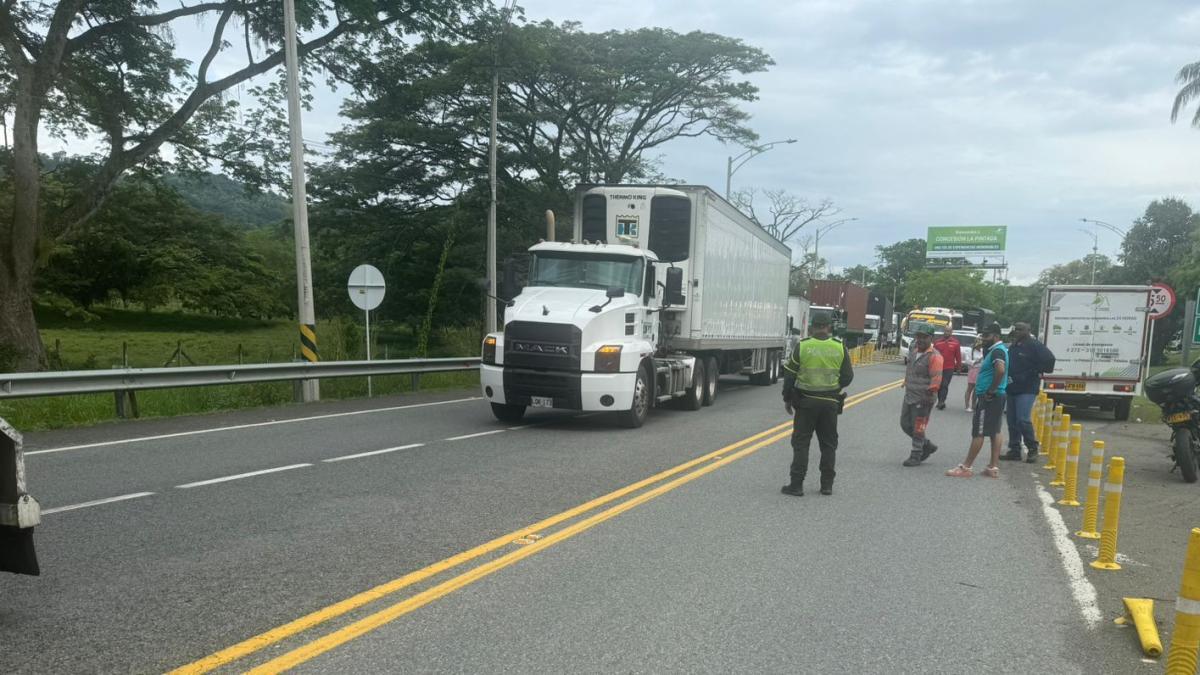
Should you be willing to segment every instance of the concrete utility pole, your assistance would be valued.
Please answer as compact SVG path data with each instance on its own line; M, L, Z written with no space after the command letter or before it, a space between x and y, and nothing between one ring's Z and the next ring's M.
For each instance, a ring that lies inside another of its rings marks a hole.
M311 264L306 199L306 186L301 119L295 7L294 0L284 0L285 44L285 54L288 89L288 112L290 133L292 193L298 301L298 318L300 335L301 353L307 362L317 362L319 358L315 330L315 313L312 289ZM304 380L302 387L302 398L304 402L319 401L319 380Z
M500 36L499 31L493 39L492 49L493 57L493 71L490 116L489 147L489 176L490 194L487 227L486 245L487 267L486 275L488 288L485 300L485 332L489 333L497 331L497 309L495 297L498 289L497 278L497 245L496 241L497 215L497 138L499 75L498 56L498 43ZM506 0L502 9L502 22L500 30L508 23L515 0Z

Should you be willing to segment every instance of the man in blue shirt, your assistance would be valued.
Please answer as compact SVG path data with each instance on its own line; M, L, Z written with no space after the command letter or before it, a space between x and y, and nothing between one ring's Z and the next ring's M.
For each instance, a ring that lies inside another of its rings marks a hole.
M991 440L990 464L981 472L987 477L999 478L998 464L1003 440L1000 431L1004 416L1007 381L1007 349L1001 339L1001 330L998 324L992 323L981 332L980 337L985 355L976 383L977 404L975 408L972 427L972 442L965 462L946 472L947 476L968 478L974 475L971 466L981 451L985 437Z
M1002 456L1002 460L1018 461L1022 459L1022 439L1028 451L1026 462L1037 463L1039 448L1032 422L1032 409L1041 388L1042 374L1054 372L1055 357L1051 351L1032 336L1029 324L1019 321L1013 327L1010 338L1008 373L1009 381L1007 392L1007 419L1009 452Z

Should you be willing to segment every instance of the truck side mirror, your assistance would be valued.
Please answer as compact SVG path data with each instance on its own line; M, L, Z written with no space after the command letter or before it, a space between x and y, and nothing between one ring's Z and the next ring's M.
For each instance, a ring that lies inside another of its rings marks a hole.
M624 287L620 286L609 286L606 293L606 297L612 299L622 298L625 293Z
M645 290L645 296L647 300L656 296L656 271L653 264L647 264L644 286Z
M664 303L672 305L680 305L684 304L685 300L683 293L683 272L682 268L674 267L669 267L666 271L666 279L664 287Z
M507 298L514 298L519 292L517 281L516 271L511 261L506 261L504 267L501 290L501 294Z

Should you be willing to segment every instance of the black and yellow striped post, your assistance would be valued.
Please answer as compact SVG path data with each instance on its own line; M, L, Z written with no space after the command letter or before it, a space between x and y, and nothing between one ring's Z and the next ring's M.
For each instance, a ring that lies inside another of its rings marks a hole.
M302 359L309 363L316 363L320 360L315 329L315 323L299 323L300 341L300 354ZM296 394L296 402L311 402L319 400L319 380L312 379L310 380L297 380Z
M299 324L301 352L302 357L309 363L315 363L319 361L319 354L315 329L315 324Z

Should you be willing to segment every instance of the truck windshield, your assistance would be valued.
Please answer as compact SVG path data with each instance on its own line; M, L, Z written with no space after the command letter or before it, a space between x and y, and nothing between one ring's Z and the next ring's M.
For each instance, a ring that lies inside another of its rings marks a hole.
M880 319L874 318L866 318L863 326L867 329L878 329L880 326Z
M529 286L571 287L601 289L617 286L624 288L627 293L640 296L644 275L644 264L642 259L625 256L586 255L541 251L533 254Z

